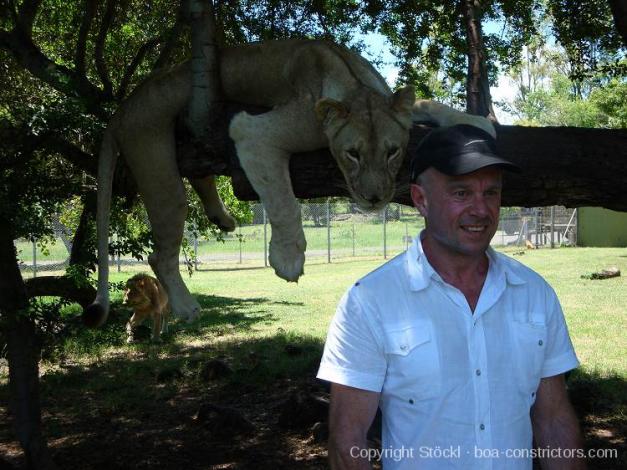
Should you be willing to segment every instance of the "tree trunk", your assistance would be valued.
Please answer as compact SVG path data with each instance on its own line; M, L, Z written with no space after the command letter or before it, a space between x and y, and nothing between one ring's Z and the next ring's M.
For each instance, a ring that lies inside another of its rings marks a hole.
M36 335L35 326L30 318L22 313L28 305L25 287L18 267L16 254L9 222L0 217L0 295L1 326L7 341L9 372L9 408L17 437L24 451L28 469L57 469L51 458L41 430L41 412L39 398L39 374L38 367L40 356L40 343Z
M624 45L627 47L627 1L623 0L609 0L610 6L614 20L615 25L617 30L620 34L623 40Z
M74 236L71 248L69 264L74 265L80 264L86 266L95 266L96 260L94 256L94 252L95 246L94 242L95 230L93 223L96 217L96 192L93 191L86 194L83 198L84 203L78 227Z
M190 129L193 140L191 145L200 149L202 153L222 154L225 144L224 137L227 129L219 129L225 124L224 116L219 65L219 53L216 35L216 25L212 0L188 0L190 22L192 33L192 92L188 107L185 125ZM195 173L198 166L194 159L184 159L179 162L182 175L192 178L199 176Z
M468 69L466 86L467 108L468 113L487 117L496 123L496 118L492 103L490 91L486 64L481 25L478 8L475 5L477 0L460 0L464 24L466 31L466 38L468 54Z
M594 129L567 127L545 127L497 126L497 145L499 153L524 168L522 174L506 174L503 195L503 205L530 207L561 205L570 207L597 206L620 211L627 211L627 129ZM295 194L300 198L312 198L349 195L343 187L345 180L327 148L298 155L290 160L290 171ZM216 168L219 174L231 174L236 197L245 200L254 200L258 198L236 160L234 148L230 147L228 172L224 172L225 162L217 162ZM410 138L409 150L413 149L430 129L423 126L414 126ZM409 156L406 160L397 178L397 187L407 189L409 181ZM408 205L412 205L408 191L396 195L394 201Z

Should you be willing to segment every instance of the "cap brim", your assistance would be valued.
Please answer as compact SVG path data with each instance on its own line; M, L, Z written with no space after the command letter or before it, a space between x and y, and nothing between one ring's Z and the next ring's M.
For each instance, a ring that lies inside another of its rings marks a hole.
M443 161L439 161L433 166L440 172L453 176L457 176L467 174L489 166L497 166L509 171L519 173L523 170L519 166L507 160L501 158L493 154L470 152Z

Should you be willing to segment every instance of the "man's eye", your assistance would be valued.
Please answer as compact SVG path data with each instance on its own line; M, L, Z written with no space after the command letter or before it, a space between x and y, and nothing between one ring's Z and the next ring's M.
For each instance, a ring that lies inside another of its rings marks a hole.
M459 190L454 193L456 197L465 197L467 195L467 191L463 190Z
M358 151L355 149L350 149L346 151L347 156L352 159L358 162L360 160L360 156Z

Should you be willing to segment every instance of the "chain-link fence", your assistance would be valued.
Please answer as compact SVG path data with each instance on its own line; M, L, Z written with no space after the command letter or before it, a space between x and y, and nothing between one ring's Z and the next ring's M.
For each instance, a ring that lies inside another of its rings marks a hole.
M378 213L364 213L355 204L348 202L336 202L318 203L303 201L301 207L303 224L307 245L306 258L329 262L334 259L358 257L374 257L391 258L406 249L414 237L424 226L424 221L414 208L392 203ZM196 259L189 259L181 252L181 263L191 264L197 269L209 268L212 264L223 263L238 265L268 266L268 246L271 235L271 227L261 204L253 204L252 209L252 223L238 227L235 232L223 235L223 240L196 238L190 232L186 234L188 244ZM538 246L576 245L577 210L555 206L539 208L502 208L499 228L491 243L496 246L523 245L529 243ZM16 241L21 268L25 275L35 276L43 271L61 271L67 266L71 247L72 233L60 223L55 222L55 241L44 249L35 241L21 240ZM127 265L148 264L123 255L111 258L111 265L120 271Z

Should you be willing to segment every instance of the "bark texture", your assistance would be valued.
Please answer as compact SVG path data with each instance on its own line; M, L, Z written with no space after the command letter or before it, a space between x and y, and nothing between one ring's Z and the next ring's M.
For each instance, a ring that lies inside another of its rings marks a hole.
M41 296L59 296L80 304L84 309L91 304L96 295L96 290L92 285L78 286L72 279L65 276L40 276L42 277L31 278L25 281L26 291L29 298Z
M480 9L475 0L461 0L460 4L466 33L466 39L468 54L468 68L466 85L467 111L469 113L486 117L496 123L496 116L493 108L488 78L480 16Z
M615 25L623 40L624 45L627 46L627 0L609 0L610 6L614 20Z
M51 458L41 430L41 413L39 395L39 374L38 367L40 356L40 344L33 321L21 312L28 306L26 290L19 270L9 222L0 217L0 296L0 306L2 335L6 338L9 368L9 411L14 424L15 433L25 453L27 468L48 470L57 468Z
M561 205L569 207L598 206L620 211L627 211L627 129L594 129L567 127L547 127L497 126L497 144L499 153L524 168L522 174L506 174L502 205L530 207ZM348 196L346 190L342 189L344 178L327 148L298 155L289 162L292 182L296 196L302 198L337 196ZM232 142L225 156L220 161L207 161L205 171L232 176L236 197L245 200L256 200L257 196L238 163ZM406 161L397 178L398 188L408 188L409 154L426 134L430 128L416 125L412 131ZM395 202L411 205L408 190L398 193Z

